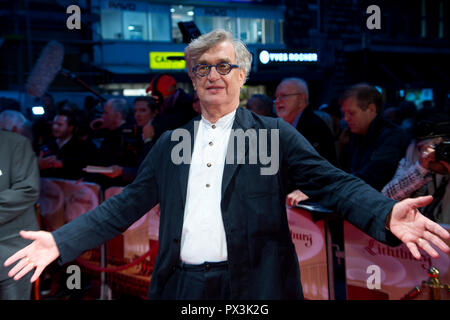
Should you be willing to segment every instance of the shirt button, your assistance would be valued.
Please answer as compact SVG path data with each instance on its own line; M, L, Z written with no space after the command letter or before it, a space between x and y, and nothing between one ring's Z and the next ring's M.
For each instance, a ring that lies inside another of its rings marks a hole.
M211 163L207 163L207 167L211 167Z
M212 127L214 130L216 127L216 125L213 124Z
M206 184L206 187L209 188L210 186L210 184Z
M211 142L210 140L209 145L212 146L213 144L212 140Z

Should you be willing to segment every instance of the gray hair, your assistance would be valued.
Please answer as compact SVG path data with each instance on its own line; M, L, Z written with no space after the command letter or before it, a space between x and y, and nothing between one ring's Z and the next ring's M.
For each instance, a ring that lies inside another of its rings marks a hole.
M270 114L272 113L273 105L273 99L272 99L267 96L263 94L254 94L248 99L247 103L247 107L251 106L253 104L257 110L262 111L266 114Z
M0 130L3 130L12 132L16 132L32 140L31 123L27 120L23 114L17 111L13 110L5 110L0 113Z
M288 82L294 83L297 86L301 93L304 93L306 97L306 104L309 104L309 91L307 83L302 79L300 78L295 77L291 77L291 78L284 78L280 84Z
M13 131L14 127L21 131L21 129L27 121L27 120L23 114L17 111L13 110L4 110L4 111L0 113L0 129L8 131Z
M109 99L107 103L109 103L112 109L116 112L120 113L121 116L123 120L126 120L129 115L130 111L130 108L128 103L125 99L121 98L111 98L113 99Z
M192 41L185 49L185 56L187 64L189 76L192 77L192 69L197 63L201 55L210 49L222 42L227 41L231 42L234 47L236 58L236 62L245 73L245 80L247 80L251 69L252 57L246 46L241 40L237 39L229 32L222 29L217 29L205 34L204 34Z

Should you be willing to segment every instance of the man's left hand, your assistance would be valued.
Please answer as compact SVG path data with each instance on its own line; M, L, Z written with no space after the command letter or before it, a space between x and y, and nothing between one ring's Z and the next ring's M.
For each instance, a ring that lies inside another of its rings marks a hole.
M111 169L111 172L101 172L101 174L102 174L109 177L110 178L115 178L122 175L123 173L123 169L122 167L117 165L114 165L107 168Z
M438 224L423 216L417 209L417 208L426 206L432 202L433 196L426 196L416 198L409 198L395 204L392 210L390 220L388 226L391 232L407 246L414 257L419 260L421 256L418 248L421 248L433 258L438 258L440 254L429 244L432 243L445 253L450 253L450 247L441 239L450 240L450 234Z

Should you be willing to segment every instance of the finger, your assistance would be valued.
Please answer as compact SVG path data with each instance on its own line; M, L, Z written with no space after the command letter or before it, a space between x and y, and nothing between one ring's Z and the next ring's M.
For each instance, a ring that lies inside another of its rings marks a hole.
M422 240L418 242L418 246L421 248L433 258L435 258L435 259L439 257L439 255L435 249L431 247L431 246L427 240L423 239Z
M446 240L450 239L450 233L445 229L438 224L428 219L427 220L425 226L426 226L426 230L427 230L443 239L447 239Z
M10 277L14 277L17 273L29 264L30 262L28 258L23 258L25 259L21 259L8 273L9 278Z
M4 262L4 266L7 267L9 266L18 260L24 258L26 255L25 250L23 249L18 251L13 255L11 256Z
M29 272L34 269L35 266L33 262L32 264L31 262L27 264L19 273L14 276L14 280L18 280L20 279Z
M413 206L417 208L422 207L423 207L429 204L433 201L433 197L430 195L427 196L423 196L411 199L409 199L413 201L412 202Z
M446 253L450 252L450 249L448 245L438 237L432 233L425 230L424 237L426 239L435 245L441 250Z
M418 260L422 259L419 251L415 243L411 242L406 243L406 244L412 255Z
M26 239L32 240L36 240L38 239L39 231L22 231L24 230L20 231L20 236Z
M38 279L42 272L45 268L45 267L38 266L35 271L31 279L30 280L31 284L32 283Z

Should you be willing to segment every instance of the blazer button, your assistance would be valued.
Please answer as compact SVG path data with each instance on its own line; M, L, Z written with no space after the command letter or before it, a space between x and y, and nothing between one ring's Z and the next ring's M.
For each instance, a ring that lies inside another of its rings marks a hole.
M176 238L174 240L173 238L173 242L176 244L179 244L180 240Z

